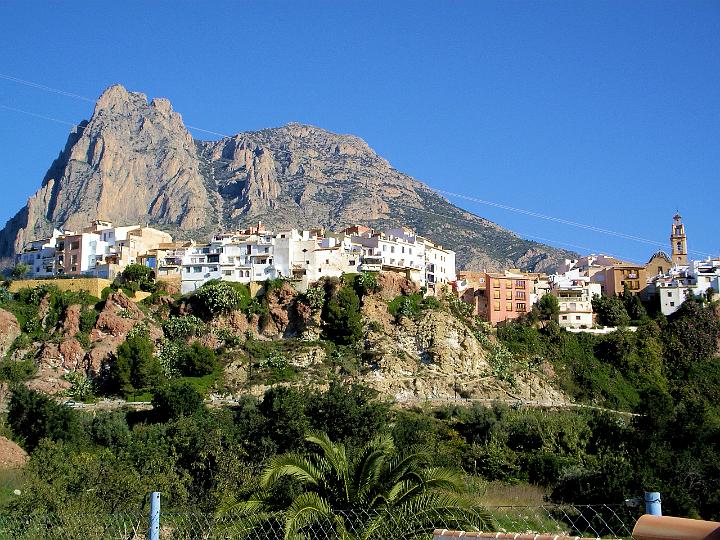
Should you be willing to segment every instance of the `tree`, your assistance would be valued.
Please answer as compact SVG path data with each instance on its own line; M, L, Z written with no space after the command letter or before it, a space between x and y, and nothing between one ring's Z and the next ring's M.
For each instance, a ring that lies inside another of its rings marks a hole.
M353 457L349 457L344 445L333 442L322 431L307 435L306 441L316 447L316 451L308 455L289 453L275 456L264 470L261 479L262 492L260 496L245 502L232 504L229 509L259 510L269 513L284 511L285 539L299 537L304 530L310 534L314 526L333 526L340 538L366 539L379 537L404 538L430 533L440 522L445 527L460 530L492 530L494 525L487 512L463 495L464 485L460 473L448 469L423 467L424 456L397 453L392 438L386 436L375 438L360 449ZM302 490L287 507L279 506L272 494L272 488L288 478L298 482Z
M559 313L559 303L556 296L552 294L546 294L538 301L538 306L541 320L549 320L557 321Z
M111 363L108 374L108 385L110 391L126 395L140 389L153 387L158 385L162 382L163 376L159 361L153 354L154 348L152 343L147 337L140 335L130 337L122 344L118 348L115 361Z
M126 266L122 274L124 279L130 282L135 282L139 284L151 280L152 269L142 264L133 263Z
M159 388L155 393L152 400L152 404L158 420L165 421L178 418L184 416L190 416L203 409L204 407L202 396L190 382L186 381L173 381L168 384Z
M13 269L11 273L12 278L17 279L21 279L25 277L30 271L30 266L24 263L18 263Z
M86 442L86 435L82 427L78 413L71 409L63 406L37 392L28 389L21 385L17 385L12 390L13 394L9 405L7 419L9 425L15 434L22 438L25 449L31 451L36 448L42 438L64 441L79 445Z
M340 289L336 297L330 300L327 304L325 316L325 333L327 338L339 344L345 345L355 343L361 336L363 331L361 315L359 311L360 305L359 299L353 288L346 286Z
M639 321L647 317L647 312L638 295L631 292L626 282L623 293L619 294L629 318L633 321Z
M600 325L613 327L622 326L626 326L630 323L630 318L625 308L623 301L617 296L601 296L595 295L592 301L593 312L597 315L597 319Z

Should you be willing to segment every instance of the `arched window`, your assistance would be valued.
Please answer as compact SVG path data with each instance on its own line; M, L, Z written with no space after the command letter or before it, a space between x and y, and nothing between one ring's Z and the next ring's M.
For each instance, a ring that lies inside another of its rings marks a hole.
M682 250L682 242L678 241L676 246L676 250L679 252L683 251Z

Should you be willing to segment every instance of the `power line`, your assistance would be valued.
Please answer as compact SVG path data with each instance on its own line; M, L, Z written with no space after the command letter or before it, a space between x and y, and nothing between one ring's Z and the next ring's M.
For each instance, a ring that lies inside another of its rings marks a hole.
M577 222L558 217L545 214L471 196L432 187L429 183L424 182L429 189L437 194L444 195L521 214L586 230L659 247L665 247L666 243L595 226ZM23 85L88 102L95 103L93 99L52 87L0 73L0 78ZM74 126L81 127L76 124L2 105L3 108L45 119ZM231 135L186 124L184 125L189 129L226 138L233 137ZM291 154L291 150L265 145L260 145L269 150ZM689 252L706 256L710 254L697 250L688 250Z

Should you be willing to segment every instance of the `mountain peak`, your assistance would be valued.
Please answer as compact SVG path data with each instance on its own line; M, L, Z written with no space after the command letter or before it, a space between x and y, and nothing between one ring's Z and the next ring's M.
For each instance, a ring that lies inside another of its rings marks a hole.
M181 237L193 236L201 241L213 231L243 227L259 220L273 228L324 226L335 230L358 223L379 227L406 225L456 251L460 267L496 269L521 265L536 270L548 269L571 254L519 238L493 223L455 207L424 184L392 168L386 160L376 154L363 139L296 122L279 127L241 133L215 141L194 141L166 98L151 99L117 84L106 89L98 99L93 116L83 129L69 139L66 149L50 168L40 189L0 233L0 256L20 251L27 241L50 234L53 228L80 229L99 215L120 225L148 222Z

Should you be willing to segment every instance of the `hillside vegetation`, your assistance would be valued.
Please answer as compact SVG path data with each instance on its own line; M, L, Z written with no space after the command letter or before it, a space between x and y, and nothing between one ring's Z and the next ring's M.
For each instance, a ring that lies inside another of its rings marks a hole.
M714 519L720 518L720 361L716 353L720 327L717 306L702 299L689 300L672 318L642 316L637 333L621 331L601 337L564 332L540 313L494 331L468 315L466 306L452 297L428 298L410 282L392 276L365 274L328 280L300 295L284 282L269 282L255 299L243 285L214 282L183 298L166 293L162 283L124 281L98 299L48 288L2 294L1 308L11 340L3 349L0 376L11 387L4 399L9 408L0 433L18 442L31 455L17 486L23 494L5 498L5 513L47 513L117 512L141 509L148 491L162 490L166 508L192 508L212 513L234 501L248 501L263 490L258 478L274 457L289 451L305 456L315 450L307 433L322 432L352 456L378 437L392 437L391 453L418 452L418 467L443 467L465 477L461 496L482 507L487 482L540 485L552 502L616 503L650 489L662 492L665 512ZM104 395L153 401L153 410L83 411L61 405L68 398L93 402ZM501 400L550 400L559 403L567 400L624 411L637 416L590 409L534 409L504 404ZM287 477L272 495L272 508L286 507L305 488L299 480ZM210 393L234 395L234 405L213 409L202 401ZM136 305L121 289L131 294L134 288L152 289L152 297ZM498 398L490 408L462 398Z

